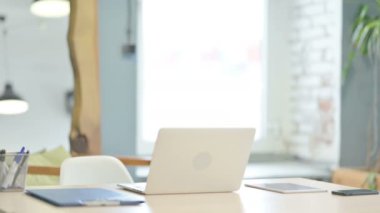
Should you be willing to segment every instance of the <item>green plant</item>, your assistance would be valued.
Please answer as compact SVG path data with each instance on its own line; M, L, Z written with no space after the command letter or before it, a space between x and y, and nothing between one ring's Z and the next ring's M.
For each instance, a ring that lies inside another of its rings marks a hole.
M361 187L367 187L369 189L376 190L377 188L376 177L377 179L377 173L375 172L370 172L365 180L362 184Z
M379 139L379 126L378 121L379 109L378 86L379 88L378 82L380 63L380 15L380 0L376 0L377 6L378 6L377 15L369 15L369 5L361 5L359 9L353 25L351 38L352 48L349 54L347 63L342 72L343 80L346 79L349 74L352 67L353 60L358 53L365 57L369 58L372 67L373 77L372 75L373 85L373 103L371 127L372 140L369 140L369 146L367 156L367 166L372 170L366 181L368 185L372 188L376 185L374 178L380 164L380 158L377 154Z
M375 64L377 60L380 55L380 15L370 16L368 13L369 9L369 5L362 5L359 9L358 14L354 22L351 39L352 43L353 50L350 52L348 62L343 70L343 77L347 77L351 68L353 60L355 57L357 52L361 53L362 56L368 56ZM380 0L376 0L379 10L380 14Z

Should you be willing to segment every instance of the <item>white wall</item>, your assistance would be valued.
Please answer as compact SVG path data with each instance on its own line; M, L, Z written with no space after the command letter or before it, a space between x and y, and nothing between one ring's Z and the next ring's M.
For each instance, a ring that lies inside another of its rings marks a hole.
M340 19L342 7L339 0L332 1L330 0L293 0L292 6L291 25L290 25L292 32L290 37L291 69L291 114L292 128L290 149L299 156L305 158L336 163L339 158L339 141L337 136L339 136L338 120L339 108L340 74L341 70L340 65L340 54L341 44L340 39L341 23Z
M0 13L7 15L9 27L8 40L8 50L7 54L9 60L11 81L17 93L29 102L30 108L27 113L20 115L0 115L0 148L5 148L9 150L19 150L21 146L26 146L29 150L34 151L64 145L67 149L69 144L68 138L71 116L66 110L64 100L66 92L73 88L72 70L69 59L66 39L66 35L68 24L68 19L66 18L47 20L37 18L30 14L29 7L30 1L19 1L15 2L7 1L0 1ZM5 75L3 63L1 61L0 66L0 93L4 91ZM0 59L2 61L4 52L1 44L0 49ZM0 45L3 39L0 36Z
M268 139L276 148L305 159L328 162L336 164L339 158L340 132L340 123L339 119L340 109L340 54L341 44L340 40L341 30L341 13L342 9L341 0L290 0L286 1L278 0L269 0L268 53L268 70Z

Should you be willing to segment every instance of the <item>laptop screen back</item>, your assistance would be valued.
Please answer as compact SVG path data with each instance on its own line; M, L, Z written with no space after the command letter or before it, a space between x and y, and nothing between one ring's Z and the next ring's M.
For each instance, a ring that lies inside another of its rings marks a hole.
M168 129L160 129L156 142L149 173L145 193L150 194L187 193L212 192L225 192L237 190L240 186L251 149L254 138L255 130L251 128L219 128L179 129Z

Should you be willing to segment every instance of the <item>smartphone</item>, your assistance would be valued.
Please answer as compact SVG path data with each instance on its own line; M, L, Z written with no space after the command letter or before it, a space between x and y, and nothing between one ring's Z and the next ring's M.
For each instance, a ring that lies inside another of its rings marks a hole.
M363 189L352 189L348 190L338 190L332 191L332 194L336 195L347 196L365 195L372 195L379 194L379 192L375 190Z

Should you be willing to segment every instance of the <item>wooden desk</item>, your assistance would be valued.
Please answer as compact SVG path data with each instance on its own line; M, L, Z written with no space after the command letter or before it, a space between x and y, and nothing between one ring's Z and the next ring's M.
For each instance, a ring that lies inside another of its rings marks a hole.
M330 192L312 193L288 194L283 194L256 189L242 186L239 191L232 193L217 193L170 195L155 195L145 196L146 203L136 206L91 207L81 207L67 208L56 207L26 195L20 192L0 192L0 209L11 213L26 212L78 212L115 213L124 212L137 213L141 212L176 213L186 213L201 212L214 213L265 212L279 212L283 213L310 212L323 213L327 212L340 213L355 213L362 212L371 213L380 212L380 195L345 197L332 195ZM349 188L344 186L323 182L305 179L291 178L287 179L248 180L245 182L260 182L264 181L271 182L285 182L297 183L332 190Z

